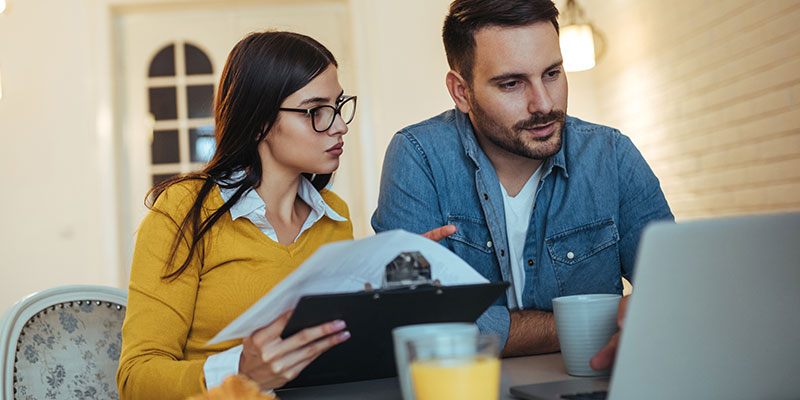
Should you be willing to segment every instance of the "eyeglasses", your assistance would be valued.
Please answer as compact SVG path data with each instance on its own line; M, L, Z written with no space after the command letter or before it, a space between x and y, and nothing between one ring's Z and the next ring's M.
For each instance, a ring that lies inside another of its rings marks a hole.
M282 111L298 112L307 114L311 117L312 127L316 132L323 133L327 131L333 124L337 114L341 116L345 124L349 124L353 119L355 114L357 96L342 96L337 102L337 106L323 105L307 109L289 108L278 108Z

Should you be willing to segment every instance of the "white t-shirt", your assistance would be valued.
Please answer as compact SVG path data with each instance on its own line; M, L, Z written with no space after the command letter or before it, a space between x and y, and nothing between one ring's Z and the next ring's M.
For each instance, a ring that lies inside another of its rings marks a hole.
M522 298L525 282L524 257L524 247L528 229L542 173L541 164L525 184L518 194L513 197L509 196L502 184L500 185L503 197L506 221L509 256L513 286L514 298L508 298L508 307L513 310L522 308Z

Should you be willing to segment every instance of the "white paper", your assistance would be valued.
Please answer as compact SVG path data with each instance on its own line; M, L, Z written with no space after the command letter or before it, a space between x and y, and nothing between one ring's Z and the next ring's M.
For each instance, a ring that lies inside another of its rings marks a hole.
M208 344L213 344L232 339L242 338L267 325L287 310L295 307L301 297L306 295L343 293L363 290L366 283L370 283L374 289L381 286L386 265L402 252L418 251L430 262L432 279L438 279L443 286L488 283L486 279L455 254L444 247L424 237L401 230L394 230L381 233L364 239L335 242L322 246L300 266L251 307L217 334Z

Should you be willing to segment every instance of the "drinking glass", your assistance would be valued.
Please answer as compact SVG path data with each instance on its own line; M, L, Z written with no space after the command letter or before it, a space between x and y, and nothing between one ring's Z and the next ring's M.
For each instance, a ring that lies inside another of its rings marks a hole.
M392 331L396 364L401 390L403 400L416 400L413 390L410 373L409 366L407 343L410 340L420 339L434 337L443 335L452 336L466 335L472 337L479 335L479 328L473 323L467 323L452 322L448 323L429 323L403 326L395 328Z
M499 339L496 335L454 336L442 335L407 341L407 345L412 381L417 400L441 400L446 399L473 400L496 400L499 396L500 373L499 348Z

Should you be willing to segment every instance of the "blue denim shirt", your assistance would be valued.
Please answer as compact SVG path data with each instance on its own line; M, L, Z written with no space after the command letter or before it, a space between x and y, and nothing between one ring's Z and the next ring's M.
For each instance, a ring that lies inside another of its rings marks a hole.
M632 279L635 255L642 228L652 220L674 219L656 177L630 139L615 129L567 117L561 150L545 161L529 226L524 251L525 278L522 309L552 310L552 299L557 296L591 293L622 293L621 277ZM394 229L422 233L445 224L457 225L457 232L441 242L491 281L511 281L504 205L498 178L492 164L478 145L468 116L456 109L403 129L394 135L387 150L382 173L378 206L372 218L373 229L377 232ZM506 297L514 294L510 288L477 322L481 330L498 333L505 344L510 322Z

